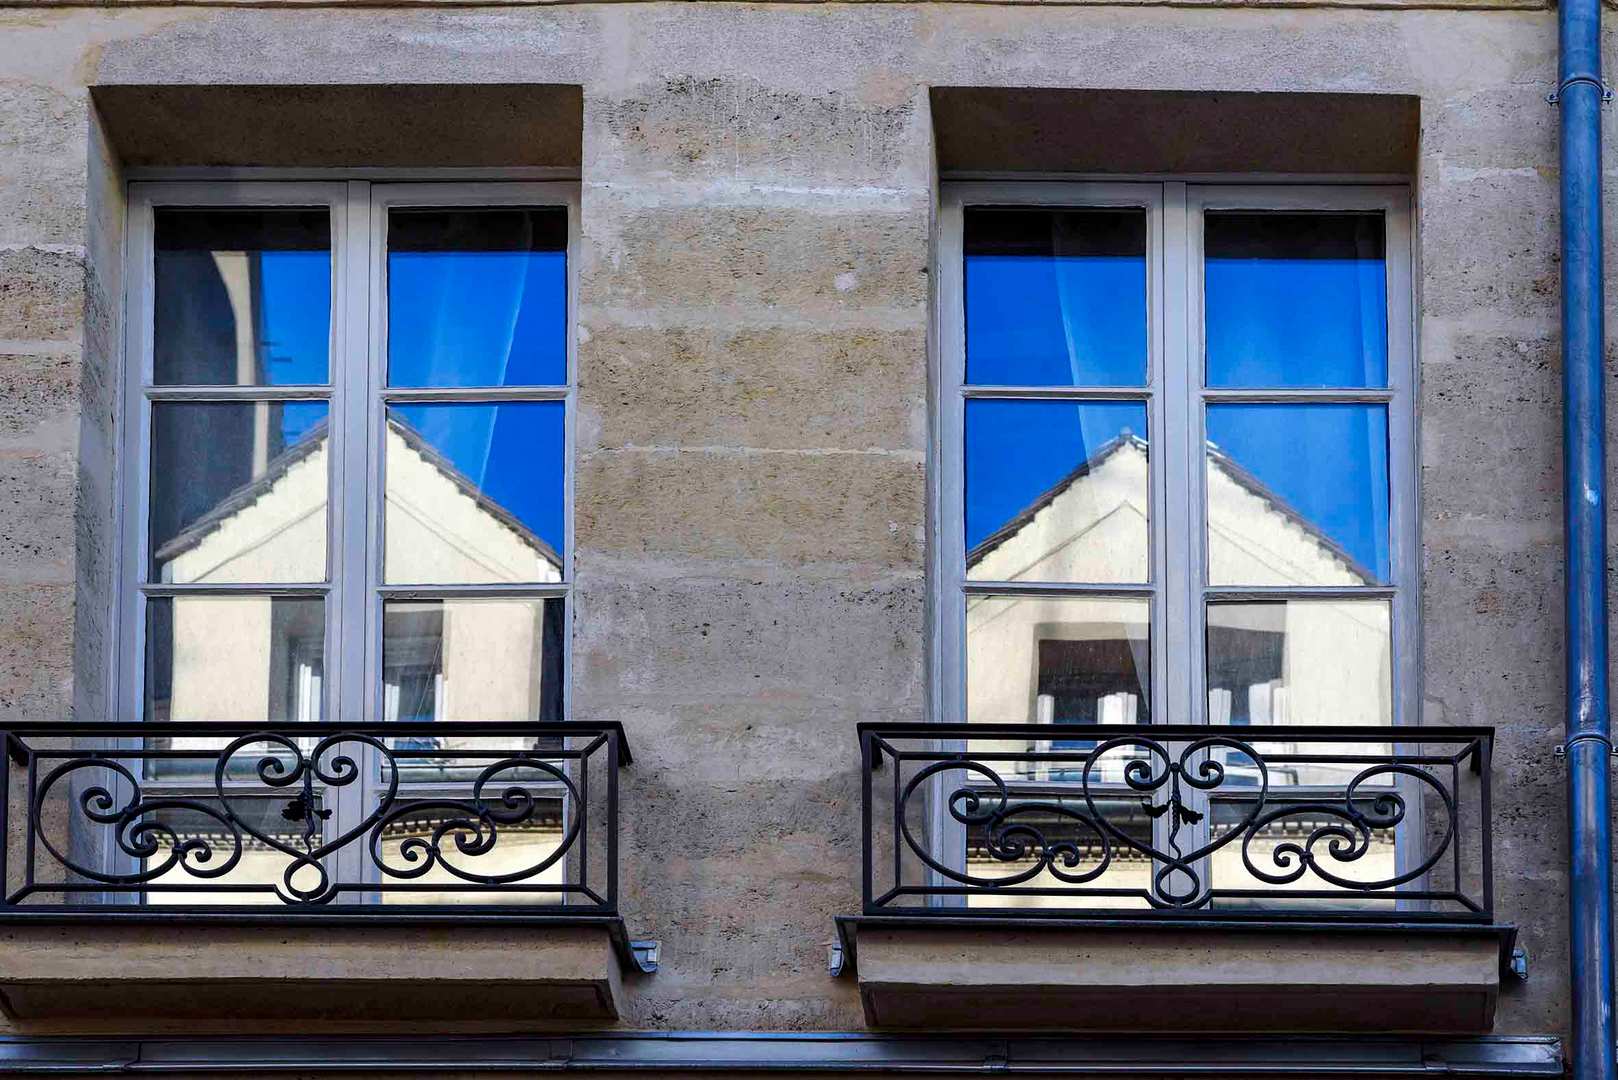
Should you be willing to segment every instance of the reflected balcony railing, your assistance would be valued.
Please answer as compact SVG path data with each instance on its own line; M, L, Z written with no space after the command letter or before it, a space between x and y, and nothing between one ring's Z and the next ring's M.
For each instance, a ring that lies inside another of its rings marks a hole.
M1174 916L1247 918L1491 920L1490 729L1485 728L862 723L863 901L865 914L1089 918Z
M341 913L617 916L618 771L631 757L618 724L544 723L240 724L179 722L141 725L37 725L3 730L7 767L0 776L0 800L6 825L0 851L1 913L243 911Z

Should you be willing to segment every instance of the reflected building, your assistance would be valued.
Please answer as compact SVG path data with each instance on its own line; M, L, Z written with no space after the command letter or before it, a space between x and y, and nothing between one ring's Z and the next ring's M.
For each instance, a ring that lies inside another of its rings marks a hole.
M559 697L559 621L554 610L528 599L410 599L390 604L385 613L381 711L386 721L528 721L547 714ZM263 596L221 598L203 595L174 598L170 627L154 638L153 720L311 721L321 718L324 683L324 612L320 602ZM386 506L390 552L399 543L402 571L423 580L471 580L487 584L553 582L560 580L561 560L551 546L495 501L408 424L388 418ZM310 562L323 559L329 436L320 426L253 471L256 479L217 498L215 507L153 553L164 580L207 584L297 578ZM539 862L557 847L564 830L560 800L551 800L520 826L507 826L500 852L481 860L480 871L506 872ZM257 830L295 848L301 846L300 824L282 819L285 800L267 793L240 799L236 812L248 814ZM250 839L229 883L278 884L290 864L285 854ZM449 817L413 816L385 829L378 849L392 865L409 866L404 843L429 835ZM445 891L381 894L385 902L467 903L453 875L437 867L416 881ZM452 758L446 764L410 770L401 779L461 791L476 766L456 766ZM213 817L179 811L162 818L183 836L224 844ZM412 748L477 749L489 740L457 739L451 725L440 736L392 741L402 754ZM260 409L254 446L271 444L281 423L272 404ZM217 749L221 738L153 739L174 749ZM508 903L555 903L557 894L530 891L506 898ZM242 893L231 902L278 906L273 893ZM186 903L186 892L150 892L149 903ZM535 882L560 882L568 866L560 861ZM187 874L174 870L157 881L185 885ZM315 880L306 868L292 878L300 886ZM185 772L156 779L186 783ZM251 716L247 703L265 703Z
M1142 598L999 595L970 597L967 603L968 716L982 722L1126 724L1187 721L1188 717L1150 717L1150 604ZM1272 603L1208 604L1207 627L1209 721L1222 724L1387 724L1391 716L1388 609L1385 605L1289 599ZM1146 440L1126 432L1098 448L1089 458L967 553L967 575L976 581L1146 581L1149 544L1149 452ZM1206 471L1210 578L1300 586L1374 586L1374 575L1278 495L1210 443Z
M997 595L967 599L968 716L978 722L1115 725L1187 722L1187 718L1151 716L1150 604L1142 598ZM1392 712L1388 608L1362 602L1290 601L1207 605L1208 722L1217 725L1388 725ZM984 581L1147 581L1150 455L1147 440L1124 431L966 553L968 577ZM1298 586L1374 586L1375 576L1279 495L1210 442L1205 450L1210 578ZM1124 766L1139 754L1124 747L1097 758L1090 780L1106 792L1110 818L1142 844L1166 846L1143 798L1124 787ZM970 906L1043 907L1147 907L1145 900L1075 896L1046 872L1031 883L1058 891L1049 896L971 897ZM1101 886L1150 893L1158 866L1137 851L1118 845ZM987 834L974 827L967 835L969 873L984 879L1015 875L1032 864L991 854ZM1245 867L1239 847L1227 845L1212 856L1206 880L1221 889L1259 886ZM1270 770L1269 785L1345 783L1356 767L1318 766ZM1101 858L1093 836L1055 815L1034 820L1047 836L1078 844L1083 866ZM1271 851L1320 823L1306 818L1277 823L1253 841L1252 852L1261 864ZM1391 834L1377 836L1358 869L1367 875L1393 874L1396 854ZM1259 782L1244 754L1221 747L1213 751L1241 785ZM1082 770L1029 762L1027 780L1079 782ZM1218 835L1246 812L1240 798L1211 806L1211 826ZM1054 736L1031 746L1005 743L1005 752L1091 749L1095 743L1064 740ZM1042 797L1084 813L1076 787L1071 794ZM1293 744L1267 742L1268 753L1288 753Z
M321 719L325 635L323 604L281 597L185 596L172 600L169 633L153 633L153 720L303 721ZM553 665L533 660L557 652L559 632L541 602L481 599L398 601L386 608L382 715L388 720L524 721L545 716ZM387 558L408 580L495 583L559 582L562 562L552 547L493 499L408 424L390 415L386 443ZM254 480L217 498L211 509L153 553L162 581L202 584L320 579L324 560L329 436L318 426L264 465ZM265 403L254 427L278 428L277 406ZM255 715L243 715L247 703L264 703Z

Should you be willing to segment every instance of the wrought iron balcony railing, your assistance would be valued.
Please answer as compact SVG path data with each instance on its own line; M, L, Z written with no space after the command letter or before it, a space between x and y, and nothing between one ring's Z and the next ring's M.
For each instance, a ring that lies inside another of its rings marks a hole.
M863 767L864 903L865 914L1095 918L1142 915L1489 920L1492 910L1490 851L1490 728L1403 728L1120 726L868 723L860 725Z
M140 725L40 725L3 730L7 767L0 775L0 801L6 824L0 848L0 913L243 910L245 905L290 912L616 915L617 903L617 772L630 755L619 725L456 723L363 725L176 723Z

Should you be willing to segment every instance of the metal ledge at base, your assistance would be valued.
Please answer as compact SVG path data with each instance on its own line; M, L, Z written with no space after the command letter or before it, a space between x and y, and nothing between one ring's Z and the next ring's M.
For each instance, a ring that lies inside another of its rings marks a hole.
M355 1072L443 1074L450 1071L631 1073L645 1071L718 1074L797 1072L938 1075L972 1073L1156 1077L1328 1077L1560 1077L1564 1070L1561 1042L1554 1037L1524 1036L1445 1040L1289 1037L1284 1039L1199 1038L1192 1040L1141 1038L1096 1039L903 1037L849 1033L622 1032L571 1036L466 1037L462 1036L88 1039L80 1038L0 1038L0 1070L9 1075L166 1072L240 1075L298 1070L308 1074Z
M622 1017L622 972L655 969L656 943L630 942L618 916L530 917L511 913L461 916L302 914L294 916L190 913L182 919L142 913L12 915L0 921L0 1009L18 1023L91 1017L131 1022L189 1019L226 1021L225 1031L273 1019L338 1021L432 1019L610 1022Z
M937 916L846 916L836 920L845 969L855 969L867 1025L884 1030L1154 1032L1168 1035L1289 1032L1472 1035L1491 1031L1503 967L1511 953L1515 928L1479 922L1266 922L1255 919L1065 919Z

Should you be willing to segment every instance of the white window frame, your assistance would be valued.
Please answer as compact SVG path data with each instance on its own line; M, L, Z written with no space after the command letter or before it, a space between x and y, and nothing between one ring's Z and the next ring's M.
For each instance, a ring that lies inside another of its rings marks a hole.
M140 723L145 713L146 598L157 596L249 594L317 596L325 599L324 724L332 727L383 722L382 610L385 599L481 597L559 598L564 606L561 651L561 719L570 716L572 640L579 186L575 181L231 180L132 181L128 186L124 356L121 377L116 503L118 552L114 605L113 720ZM563 551L560 581L489 585L420 584L396 587L382 584L384 407L393 402L558 401L564 405ZM328 400L327 568L325 582L302 585L258 584L156 585L148 581L150 415L152 402L247 401ZM391 389L386 386L386 226L390 208L558 206L568 213L565 383L557 386ZM332 271L329 385L317 387L153 386L154 211L166 207L256 208L323 207L330 213ZM364 784L342 788L327 834L336 835L340 819L358 820L375 795L374 769ZM337 866L338 874L353 881L363 853L352 845L340 855L355 864Z
M1142 181L947 181L940 186L936 277L930 560L932 718L944 722L970 720L1017 722L1028 718L966 716L965 595L979 593L1150 598L1151 616L1151 715L1153 724L1207 724L1205 609L1210 600L1386 598L1391 608L1392 724L1420 723L1420 549L1415 435L1417 416L1411 192L1406 185ZM1052 400L1142 400L1147 404L1151 458L1150 582L1144 586L968 582L964 564L964 411L967 398L1033 398ZM1388 411L1390 585L1349 588L1263 587L1228 588L1208 586L1204 549L1204 403L1277 402L1385 403ZM1386 389L1230 390L1204 387L1201 222L1204 212L1222 209L1381 211L1385 221L1389 383ZM965 384L964 210L968 206L1139 207L1147 213L1148 382L1145 389L1112 387L969 387Z

